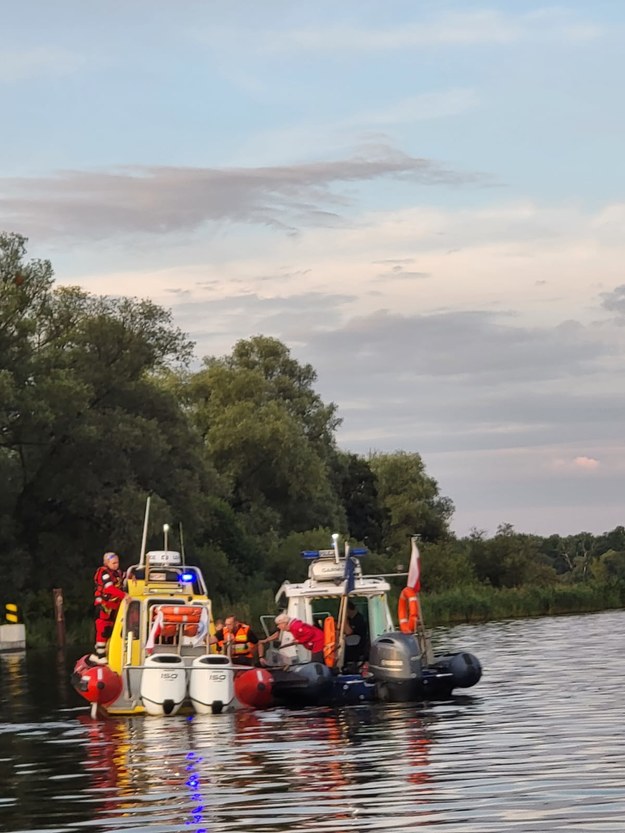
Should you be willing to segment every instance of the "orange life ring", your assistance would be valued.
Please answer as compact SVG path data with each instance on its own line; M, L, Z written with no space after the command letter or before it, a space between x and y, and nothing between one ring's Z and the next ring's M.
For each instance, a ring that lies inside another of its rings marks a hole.
M409 587L405 587L401 592L398 603L398 610L399 626L402 633L415 633L419 619L419 603L418 596L415 590Z
M176 636L180 625L184 625L183 632L184 636L194 636L198 633L202 612L202 606L180 605L160 605L159 607L163 618L163 623L157 634L159 637L170 638ZM155 605L154 614L155 617L157 608Z
M328 615L324 620L323 626L324 640L323 656L325 665L331 668L336 664L336 627L334 617Z
M202 606L180 605L182 606L160 606L164 622L170 624L183 624L192 623L199 624L202 612Z

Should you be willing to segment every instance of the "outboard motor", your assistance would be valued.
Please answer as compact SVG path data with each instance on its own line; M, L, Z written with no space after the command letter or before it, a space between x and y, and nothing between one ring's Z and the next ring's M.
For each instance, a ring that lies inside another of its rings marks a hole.
M375 682L379 699L392 702L405 702L419 699L421 687L421 658L419 645L414 635L400 632L391 632L378 637L371 645L369 657L369 671Z
M189 695L195 711L200 714L215 714L234 709L234 677L235 669L230 660L227 656L216 654L206 654L195 659L190 670L189 685Z
M462 652L440 657L436 657L435 667L452 674L452 688L467 688L476 684L480 679L482 675L482 668L480 662L477 657L467 652Z
M184 661L182 657L176 654L160 653L146 658L141 680L140 695L147 714L157 716L174 715L179 709L186 695L186 677Z

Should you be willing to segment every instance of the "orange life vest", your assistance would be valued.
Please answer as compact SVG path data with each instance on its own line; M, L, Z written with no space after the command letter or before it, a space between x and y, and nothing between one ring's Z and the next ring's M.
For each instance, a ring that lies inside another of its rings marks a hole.
M249 641L249 636L250 626L240 623L237 629L233 636L233 641L228 641L228 635L232 633L230 629L226 627L223 628L224 640L221 644L222 648L230 646L231 655L238 657L253 657L253 651L251 643Z

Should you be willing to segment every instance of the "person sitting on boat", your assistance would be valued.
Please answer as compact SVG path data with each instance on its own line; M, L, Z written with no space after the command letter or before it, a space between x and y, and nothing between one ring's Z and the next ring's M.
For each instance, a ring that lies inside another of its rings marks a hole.
M215 636L211 636L209 640L210 644L216 644L216 649L219 653L223 653L223 641L219 642ZM216 618L214 621L214 627L215 635L218 631L223 630L224 623L222 618Z
M119 568L119 556L113 552L106 552L103 557L103 565L96 570L94 577L95 589L94 593L95 639L94 653L89 656L88 661L93 664L106 665L106 647L112 632L118 608L127 594L122 589L124 574Z
M344 661L346 666L358 666L368 658L369 638L367 624L362 614L358 610L353 602L350 599L347 603L347 614L344 627L345 641L345 650Z
M239 622L235 615L230 615L225 618L223 627L217 630L215 634L218 650L228 655L234 664L251 664L255 658L259 639L249 625Z
M311 662L323 662L324 634L321 629L296 618L290 617L284 612L275 617L276 631L265 639L259 644L260 663L264 665L268 664L264 659L264 644L275 640L283 633L287 631L291 634L295 643L302 645L311 652Z

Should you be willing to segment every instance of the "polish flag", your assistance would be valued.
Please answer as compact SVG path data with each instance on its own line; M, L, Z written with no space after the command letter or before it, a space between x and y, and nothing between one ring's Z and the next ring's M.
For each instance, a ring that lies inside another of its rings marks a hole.
M417 544L417 538L412 536L411 543L411 555L407 581L407 586L411 588L416 592L420 592L421 587L420 576L420 556Z

